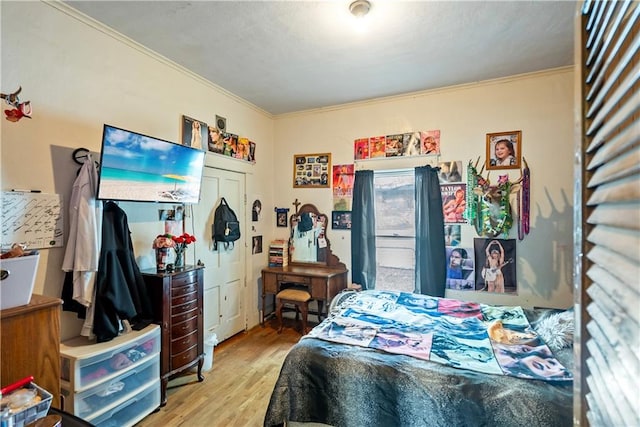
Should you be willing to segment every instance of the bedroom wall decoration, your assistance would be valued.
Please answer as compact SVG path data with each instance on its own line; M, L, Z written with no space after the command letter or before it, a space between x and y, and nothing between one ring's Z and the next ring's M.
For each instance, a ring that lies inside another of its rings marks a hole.
M19 95L22 89L20 85L19 87L15 92L6 94L4 93L0 93L0 98L4 100L7 104L14 108L10 109L4 110L7 120L11 122L18 122L22 117L31 118L32 109L31 106L30 101L20 102Z
M490 133L486 135L486 166L487 170L498 169L519 169L521 164L520 159L521 158L522 146L521 138L522 132L518 131L513 131L494 133Z
M289 209L287 208L277 208L277 207L274 209L276 213L276 226L279 227L288 227L288 213Z
M256 157L256 144L245 137L241 137L236 134L226 132L226 120L216 115L216 120L218 124L224 124L223 128L209 125L205 122L183 115L182 118L182 133L181 140L182 144L188 146L210 152L246 161L251 163L255 163Z
M330 188L329 175L331 172L331 153L317 153L315 154L298 154L294 155L293 164L293 188Z
M466 205L466 199L467 185L463 183L457 184L449 184L440 186L442 196L444 223L465 223L467 222L463 215Z
M516 239L492 239L474 238L475 271L475 276L476 290L487 292L517 294L516 256Z
M332 170L333 200L333 209L337 211L350 211L352 203L354 178L354 164L346 164L342 165L334 165Z
M511 182L508 174L499 175L496 185L491 185L489 178L490 172L483 178L484 164L478 173L477 169L479 157L474 165L470 160L467 168L467 186L466 205L464 217L469 223L473 225L478 235L490 237L507 237L514 223L517 223L518 239L523 240L525 235L529 234L530 190L530 170L525 158L523 157L523 165L520 178Z
M446 249L447 264L446 285L447 289L475 291L475 275L474 258L470 255L474 253L474 248L466 248L447 246Z
M440 155L440 130L430 130L428 131L420 131L401 133L379 136L358 138L354 140L354 160L364 160L376 158L407 156L436 155Z

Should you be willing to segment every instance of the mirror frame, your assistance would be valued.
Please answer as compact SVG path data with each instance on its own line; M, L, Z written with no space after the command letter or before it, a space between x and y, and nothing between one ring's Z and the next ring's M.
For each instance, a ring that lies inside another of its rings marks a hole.
M294 250L289 250L289 263L293 265L306 265L313 266L336 267L345 267L343 263L340 262L339 258L332 253L329 238L328 240L327 233L328 227L330 223L330 218L325 214L320 212L315 205L308 203L300 206L297 212L291 215L289 219L290 229L290 235L289 242L290 248L294 248ZM314 213L318 219L323 218L324 220L323 234L326 242L326 246L322 248L318 248L317 261L297 261L292 258L295 251L293 240L294 227L297 226L298 218L304 213Z

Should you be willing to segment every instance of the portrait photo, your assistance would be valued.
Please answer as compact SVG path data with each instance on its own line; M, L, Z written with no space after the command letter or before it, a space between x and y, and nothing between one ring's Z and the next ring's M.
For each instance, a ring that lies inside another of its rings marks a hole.
M510 132L490 133L486 135L486 170L499 169L519 169L521 165L521 154L522 150L521 131L508 131Z
M209 130L206 123L183 115L182 118L182 145L189 146L201 150L207 150L208 146L209 134L208 136Z
M263 236L253 236L252 239L252 254L258 254L263 252L262 246Z
M262 207L262 203L259 199L255 199L253 203L252 208L252 221L255 222L259 221Z
M446 277L446 285L447 289L464 290L475 290L475 283L474 260L472 256L473 252L473 248L467 248L447 246L446 249L447 262Z
M280 208L276 208L276 226L279 227L287 227L288 225L288 211L289 209Z

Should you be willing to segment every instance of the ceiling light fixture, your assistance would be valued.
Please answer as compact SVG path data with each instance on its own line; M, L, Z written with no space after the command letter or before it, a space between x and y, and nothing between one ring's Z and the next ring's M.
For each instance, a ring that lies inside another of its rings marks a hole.
M367 0L354 0L349 6L349 12L356 17L360 18L365 16L369 12L371 7L371 3Z

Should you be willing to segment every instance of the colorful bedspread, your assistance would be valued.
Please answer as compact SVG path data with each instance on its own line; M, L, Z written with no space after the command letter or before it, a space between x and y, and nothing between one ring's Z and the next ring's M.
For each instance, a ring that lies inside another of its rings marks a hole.
M305 338L316 338L328 341L378 349L390 353L406 355L455 367L484 373L550 381L572 381L572 375L553 355L547 346L532 329L521 307L494 306L410 293L385 291L367 291L355 293L338 306L325 320L311 331Z

